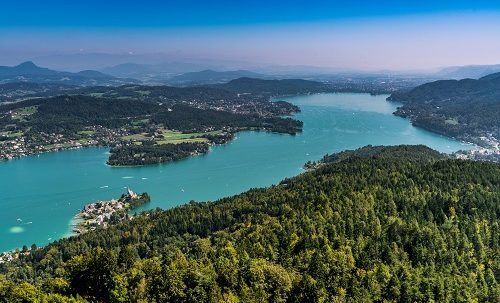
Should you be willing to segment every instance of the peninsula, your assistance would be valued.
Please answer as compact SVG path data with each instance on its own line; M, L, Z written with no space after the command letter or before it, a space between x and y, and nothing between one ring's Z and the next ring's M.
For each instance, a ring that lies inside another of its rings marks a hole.
M110 225L115 224L126 219L129 219L128 211L132 210L142 205L150 202L150 197L148 193L138 194L134 193L129 187L126 192L117 200L113 199L109 201L99 201L94 203L86 204L80 212L75 217L75 224L73 230L74 233L79 234L94 230L99 227L106 228Z
M236 132L244 130L261 130L295 135L302 130L302 122L288 117L299 111L299 107L283 101L271 102L269 94L241 93L227 89L211 87L193 87L183 88L128 85L116 88L93 87L70 91L65 95L36 98L0 105L0 160L8 160L28 155L65 149L95 146L110 146L112 154L108 162L109 165L141 165L167 162L207 152L210 145L224 143L232 139ZM317 89L324 89L323 85Z
M393 93L387 100L401 102L402 106L396 110L395 115L410 119L413 125L424 128L431 131L467 142L471 142L480 146L470 151L458 153L456 157L472 159L500 161L500 73L494 73L478 79L444 80L426 83L408 91L401 91Z

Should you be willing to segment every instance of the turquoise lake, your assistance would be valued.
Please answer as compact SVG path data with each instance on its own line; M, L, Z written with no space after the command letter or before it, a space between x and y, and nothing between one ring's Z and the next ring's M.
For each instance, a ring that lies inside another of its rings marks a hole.
M40 246L70 234L72 217L87 203L119 197L127 186L138 192L148 192L153 198L148 208L169 208L183 204L191 200L202 201L212 201L222 197L233 195L254 187L262 187L277 183L285 177L297 175L303 171L302 166L306 161L320 159L324 154L369 145L424 144L445 153L472 147L463 143L413 127L407 120L391 115L397 105L385 101L386 96L371 96L367 94L320 94L316 95L282 98L300 106L302 111L295 116L304 122L303 132L296 136L257 132L242 132L229 144L213 147L208 154L168 164L140 167L115 168L104 165L109 153L107 148L92 148L51 153L0 163L0 252L35 243Z

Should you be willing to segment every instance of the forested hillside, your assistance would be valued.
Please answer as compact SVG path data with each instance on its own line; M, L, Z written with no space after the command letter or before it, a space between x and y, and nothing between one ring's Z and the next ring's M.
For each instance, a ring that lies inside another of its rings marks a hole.
M235 92L267 96L273 96L292 95L314 93L319 93L334 92L333 88L325 83L300 79L267 80L255 78L242 77L228 82L229 83L213 85L213 87L217 87L226 90Z
M476 80L472 79L456 80L445 80L428 83L417 87L407 92L394 93L387 99L402 102L403 106L396 111L397 115L410 118L415 125L446 135L463 139L471 139L490 134L500 139L500 72Z
M210 109L201 109L182 104L177 104L170 107L150 102L127 99L105 98L99 98L87 96L63 96L44 99L33 99L1 106L0 107L0 126L15 124L19 128L28 127L37 132L63 132L67 133L81 130L87 126L99 125L109 127L120 127L131 122L129 120L149 118L154 122L162 123L168 128L187 132L194 131L201 131L209 128L220 129L224 127L267 127L271 130L278 132L295 133L301 130L302 123L295 120L270 115L264 116L259 116L255 113L251 114L240 114L227 111L218 111ZM20 121L13 120L7 115L3 118L1 114L30 107L36 107L35 112ZM287 107L286 102L277 102L279 106ZM290 105L290 110L296 108Z
M500 168L498 164L446 159L428 148L401 146L381 149L368 147L356 152L345 153L338 160L269 188L257 189L212 203L193 203L165 211L159 210L143 214L113 227L58 241L42 249L29 249L18 259L0 266L0 302L29 302L43 299L58 300L69 297L96 302L380 302L498 302L500 298L499 276L500 272Z

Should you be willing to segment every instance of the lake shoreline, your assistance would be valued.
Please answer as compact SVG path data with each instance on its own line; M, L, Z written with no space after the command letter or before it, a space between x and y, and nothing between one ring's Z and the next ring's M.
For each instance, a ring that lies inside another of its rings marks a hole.
M293 102L301 107L301 112L293 117L304 122L303 131L295 136L283 135L260 131L242 131L228 144L213 146L208 154L163 164L117 168L105 165L108 152L107 148L93 147L45 154L40 157L26 157L13 161L3 162L0 166L0 183L5 185L3 207L10 210L0 214L0 221L5 223L5 228L0 230L0 235L3 239L0 252L27 244L45 245L56 239L67 236L71 228L69 221L86 201L107 200L119 195L125 187L139 188L155 197L148 206L140 209L145 210L157 208L167 209L195 201L213 201L240 193L252 188L265 187L304 172L303 165L308 161L318 160L326 154L356 148L370 144L376 145L423 144L447 153L471 147L466 145L414 127L407 120L392 115L393 107L380 96L375 97L367 94L334 94L330 95L294 97ZM10 228L17 226L24 228L22 233L10 233ZM33 225L25 225L21 222L16 222L16 218L22 218L23 222L34 221Z
M134 193L131 189L127 189L126 193L122 194L120 198L107 201L99 201L92 203L86 204L80 212L74 216L73 220L72 231L73 235L78 235L100 228L106 228L110 225L114 225L121 221L131 219L128 213L151 201L150 197L147 193L139 194Z
M143 167L145 166L158 165L185 160L194 157L204 155L210 152L210 147L214 146L227 144L233 141L237 133L244 132L266 132L274 134L291 135L297 135L297 133L289 133L277 132L270 130L254 128L247 129L241 129L230 132L231 138L223 141L222 143L208 142L209 148L206 152L195 153L181 157L181 158L152 163L124 165L115 165L109 164L109 157L105 164L110 167L117 168ZM17 160L26 157L37 157L40 155L78 149L84 149L97 147L100 148L107 148L110 152L113 148L113 145L93 144L92 144L78 146L62 147L52 150L42 151L16 156L11 159L0 159L0 163ZM424 125L415 124L412 120L407 117L398 114L395 110L392 115L401 118L410 122L414 127L422 129L449 139L455 140L468 145L474 145L480 151L479 147L489 150L490 149L464 138L451 136L443 132L437 131ZM348 94L352 92L335 92L331 93L318 93L302 95L285 95L271 98L271 102L279 101L282 99L287 99L297 97L320 95L339 95ZM351 94L357 94L362 95L366 94L374 97L381 96L390 96L387 94L358 93L354 92ZM387 102L397 105L402 105L402 103L396 100L391 100L386 98L386 102ZM301 112L300 105L297 112L291 115L283 116L286 117L292 117ZM464 150L461 155L472 155ZM472 138L474 141L483 141L479 138ZM495 151L500 153L500 149L497 148ZM302 128L299 132L298 133L302 132ZM493 142L499 144L500 142Z

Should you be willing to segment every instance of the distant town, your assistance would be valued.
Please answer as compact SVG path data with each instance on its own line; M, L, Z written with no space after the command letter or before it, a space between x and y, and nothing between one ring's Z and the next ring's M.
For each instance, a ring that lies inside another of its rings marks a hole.
M466 159L483 161L487 161L500 162L500 141L492 135L494 134L489 134L486 136L482 136L478 138L482 142L482 146L477 146L467 151L460 151L453 154L460 159Z

